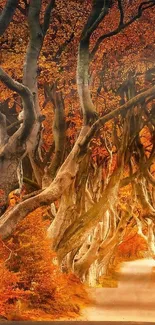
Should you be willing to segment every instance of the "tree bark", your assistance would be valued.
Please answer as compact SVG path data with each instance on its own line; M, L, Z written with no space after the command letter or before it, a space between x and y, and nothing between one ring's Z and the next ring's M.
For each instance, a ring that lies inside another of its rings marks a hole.
M77 80L78 92L85 125L92 124L97 117L97 114L94 105L92 101L90 92L89 87L89 45L90 38L92 34L99 24L104 18L107 15L109 6L108 1L104 1L96 0L97 1L93 1L92 9L90 13L89 17L83 29L80 41L78 53L77 76Z
M46 32L49 26L51 10L53 9L54 5L54 0L50 1L45 12L44 19L44 23L41 27L40 20L40 13L42 1L40 0L32 0L29 6L28 21L30 33L30 37L26 55L24 64L23 73L23 82L32 92L34 97L35 109L37 116L38 122L40 122L36 126L35 132L33 136L34 140L33 147L28 151L30 160L34 173L36 179L40 187L42 184L42 180L43 172L39 164L40 160L39 158L38 151L40 144L41 130L40 107L39 108L38 91L37 79L38 75L38 60L43 43Z
M147 218L148 230L148 248L150 256L155 259L155 240L154 229L153 231L154 227L154 224L152 220L148 219Z
M81 154L79 158L79 153L80 149L79 144L86 135L88 131L89 126L83 127L77 140L72 150L61 167L56 177L49 187L48 187L36 196L26 200L20 203L15 207L6 212L0 219L0 232L1 238L5 238L9 236L15 228L18 222L24 218L29 213L33 211L37 208L42 204L50 204L62 196L66 189L71 185L77 174L79 167L80 162L83 157Z
M19 0L7 0L6 4L0 15L0 36L2 36L4 32L5 32L9 25L11 21L15 11L19 2Z
M32 141L30 141L37 122L34 107L33 96L31 92L28 88L21 84L15 81L10 77L0 68L0 80L7 86L12 90L17 92L23 100L24 104L24 116L23 123L17 131L9 138L7 135L5 120L5 118L1 113L0 116L1 121L0 126L1 136L0 159L0 175L1 173L0 182L0 188L3 192L3 197L1 203L1 215L7 205L7 201L8 195L15 187L18 182L17 179L17 172L19 164L21 160L32 145Z
M112 176L110 181L103 195L97 203L93 205L93 207L85 213L73 224L68 228L64 234L63 238L59 244L57 248L57 253L60 259L64 257L67 254L73 249L74 249L80 244L82 245L91 229L101 220L103 216L109 208L111 202L115 201L117 197L122 170L122 168L118 168Z
M57 90L56 85L54 85L52 91L48 91L48 95L51 101L54 105L54 114L53 131L55 147L55 152L51 162L48 167L45 168L42 184L43 188L49 186L49 185L53 180L56 175L57 172L63 161L64 157L66 138L66 125L65 121L64 104L62 94L62 92L58 91Z

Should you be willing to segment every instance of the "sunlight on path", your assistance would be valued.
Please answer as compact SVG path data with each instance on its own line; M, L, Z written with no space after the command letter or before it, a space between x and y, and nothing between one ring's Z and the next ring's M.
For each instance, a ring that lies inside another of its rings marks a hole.
M92 302L92 306L89 306L84 312L84 316L83 320L94 321L140 321L155 322L155 281L152 276L152 272L155 267L155 261L151 259L144 259L135 261L123 263L122 266L121 271L117 273L118 277L118 288L95 288L89 289Z

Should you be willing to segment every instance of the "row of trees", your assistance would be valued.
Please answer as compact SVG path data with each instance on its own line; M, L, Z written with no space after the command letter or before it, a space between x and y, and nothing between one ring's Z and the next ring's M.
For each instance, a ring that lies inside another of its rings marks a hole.
M155 105L153 28L154 24L155 1L128 1L92 0L70 1L66 4L52 0L13 1L9 0L2 7L0 19L1 47L1 62L0 75L2 95L0 117L0 209L1 213L0 226L1 239L5 239L15 231L17 224L31 212L43 205L51 205L52 222L46 231L52 243L52 249L57 253L58 263L66 270L75 272L81 279L93 284L98 280L99 276L107 272L108 265L118 246L123 240L127 225L136 226L138 233L146 241L150 255L155 256L154 229L155 203L154 175L155 139ZM13 189L18 188L22 194L23 184L29 184L29 194L22 196L20 201L14 208L8 208L8 196ZM18 119L12 118L20 112ZM23 62L23 73L21 67L21 58ZM11 59L13 63L10 67Z

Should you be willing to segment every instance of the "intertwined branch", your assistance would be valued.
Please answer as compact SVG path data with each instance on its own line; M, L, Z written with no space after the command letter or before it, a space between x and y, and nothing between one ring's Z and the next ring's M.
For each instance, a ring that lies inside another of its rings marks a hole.
M118 6L120 13L120 21L118 27L112 31L99 37L90 55L90 57L92 60L94 56L98 50L101 43L106 39L116 35L126 28L132 24L141 17L144 11L155 6L155 0L146 1L140 4L140 5L137 11L137 14L128 21L126 22L124 22L124 14L123 10L122 1L120 0L118 0Z

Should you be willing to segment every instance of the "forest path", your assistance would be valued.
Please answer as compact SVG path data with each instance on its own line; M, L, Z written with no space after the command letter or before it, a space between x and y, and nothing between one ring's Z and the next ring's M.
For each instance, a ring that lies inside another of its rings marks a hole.
M155 260L149 259L143 259L130 262L123 263L121 268L118 273L118 288L92 288L88 289L92 304L84 310L83 320L92 321L122 321L155 322L155 276L153 276L153 267L155 270Z

